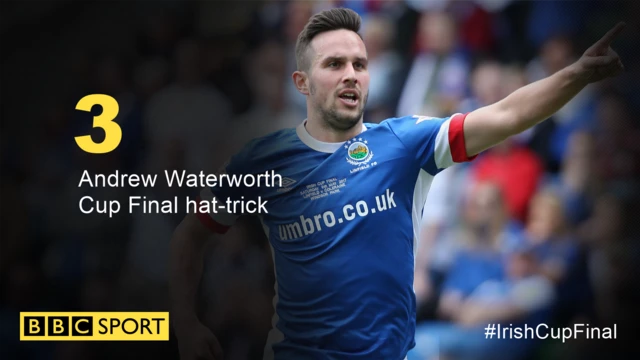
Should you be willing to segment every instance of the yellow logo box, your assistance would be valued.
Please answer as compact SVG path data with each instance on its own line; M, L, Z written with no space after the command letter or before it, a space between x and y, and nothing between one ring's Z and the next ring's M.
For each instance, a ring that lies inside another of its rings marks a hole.
M169 312L20 312L20 341L27 341L131 341L169 341Z

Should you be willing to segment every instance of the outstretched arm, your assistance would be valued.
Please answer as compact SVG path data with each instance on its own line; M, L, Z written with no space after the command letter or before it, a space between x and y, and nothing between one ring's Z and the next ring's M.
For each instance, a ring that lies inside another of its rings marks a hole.
M464 124L465 143L468 156L473 156L501 142L509 137L520 133L548 118L560 109L590 83L596 82L606 78L618 75L624 69L619 57L615 51L611 49L610 45L613 40L624 28L625 23L619 23L586 51L579 60L569 66L546 78L530 84L515 91L501 101L476 110L467 115Z

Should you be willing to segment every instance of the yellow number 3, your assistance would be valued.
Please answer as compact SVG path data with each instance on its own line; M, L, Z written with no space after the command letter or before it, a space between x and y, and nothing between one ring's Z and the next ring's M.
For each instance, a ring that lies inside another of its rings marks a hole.
M94 105L100 105L103 110L101 114L94 117L93 123L93 127L99 127L103 129L105 133L105 137L102 143L95 143L92 139L90 135L79 136L75 137L76 142L81 149L86 152L96 154L102 154L110 152L117 148L121 141L122 137L122 131L119 125L113 121L119 113L119 106L116 100L111 96L100 94L94 94L83 97L77 104L75 109L90 112Z

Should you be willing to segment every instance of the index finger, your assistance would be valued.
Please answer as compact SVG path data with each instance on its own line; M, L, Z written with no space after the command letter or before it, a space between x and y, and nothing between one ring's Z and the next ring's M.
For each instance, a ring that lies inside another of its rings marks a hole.
M596 44L599 45L603 45L608 46L619 33L623 30L626 25L624 22L619 22L616 26L607 32Z

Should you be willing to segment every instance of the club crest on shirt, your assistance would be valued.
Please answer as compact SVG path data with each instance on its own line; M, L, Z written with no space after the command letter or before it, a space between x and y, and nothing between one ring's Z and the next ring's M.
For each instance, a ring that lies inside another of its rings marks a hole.
M373 152L369 148L367 144L367 140L363 140L362 138L347 141L344 147L347 149L347 155L346 159L349 164L356 166L368 163L373 156Z

